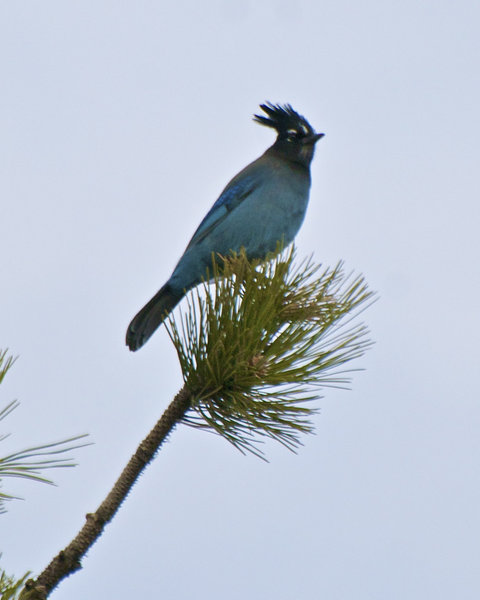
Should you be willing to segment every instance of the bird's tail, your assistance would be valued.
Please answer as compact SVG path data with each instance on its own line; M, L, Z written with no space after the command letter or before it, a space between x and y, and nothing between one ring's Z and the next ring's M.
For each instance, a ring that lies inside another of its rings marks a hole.
M135 351L142 347L178 303L181 299L182 295L174 294L167 282L154 296L137 314L132 320L128 327L126 335L126 344L131 351Z

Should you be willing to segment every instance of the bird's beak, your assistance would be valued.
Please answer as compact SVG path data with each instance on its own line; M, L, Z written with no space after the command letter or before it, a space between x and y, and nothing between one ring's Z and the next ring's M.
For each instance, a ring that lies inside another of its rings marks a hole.
M312 136L312 143L315 143L323 137L324 137L325 134L323 133L317 133Z
M322 138L326 134L322 133L316 133L304 138L303 143L305 144L309 144L313 145L314 144Z

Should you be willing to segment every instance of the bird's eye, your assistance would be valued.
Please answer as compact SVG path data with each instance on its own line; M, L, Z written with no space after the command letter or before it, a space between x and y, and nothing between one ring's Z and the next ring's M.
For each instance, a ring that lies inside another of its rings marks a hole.
M292 129L287 131L287 141L293 142L293 141L297 140L298 134L299 133L295 130Z

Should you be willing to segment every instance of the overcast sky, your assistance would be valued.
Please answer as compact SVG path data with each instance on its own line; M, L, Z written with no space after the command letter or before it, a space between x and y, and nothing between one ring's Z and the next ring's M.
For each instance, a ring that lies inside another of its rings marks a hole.
M295 456L272 442L265 447L270 463L242 455L220 438L183 427L176 430L83 563L85 568L62 583L52 597L59 600L147 597L210 600L324 599L333 600L476 600L480 595L480 412L478 387L480 322L479 207L480 5L475 1L204 1L71 2L49 0L0 3L0 202L1 280L0 347L20 357L0 389L2 404L18 397L22 406L0 426L14 435L0 447L0 456L20 447L89 432L96 445L75 452L79 467L54 474L58 488L10 480L5 490L25 497L0 518L1 566L11 573L40 572L82 525L85 513L95 510L135 448L183 383L175 352L163 328L135 355L123 345L128 321L167 279L198 223L231 177L273 143L274 135L250 120L261 101L289 102L326 136L317 146L309 211L297 241L298 254L330 266L344 258L347 268L363 274L381 299L363 315L377 345L353 366L366 368L353 376L351 391L326 390L315 419L316 431Z

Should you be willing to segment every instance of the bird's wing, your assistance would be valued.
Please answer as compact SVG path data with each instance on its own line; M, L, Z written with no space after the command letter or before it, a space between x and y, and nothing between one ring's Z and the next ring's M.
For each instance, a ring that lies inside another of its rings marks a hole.
M234 180L230 182L199 225L188 245L186 250L199 243L206 237L242 202L258 187L258 182L256 177L243 177L239 180Z

